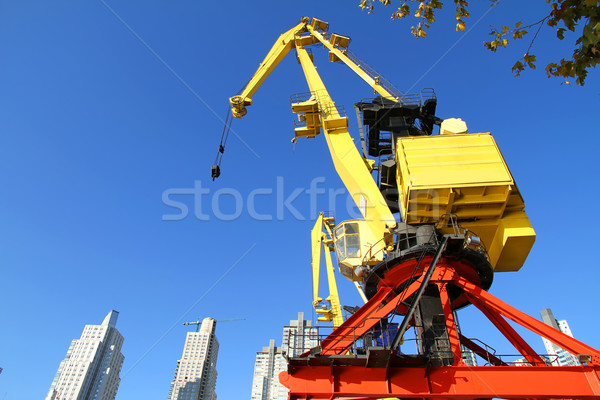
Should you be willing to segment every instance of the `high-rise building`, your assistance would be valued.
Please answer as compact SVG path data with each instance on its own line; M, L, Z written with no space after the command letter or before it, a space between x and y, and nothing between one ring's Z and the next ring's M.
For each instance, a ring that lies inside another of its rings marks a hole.
M168 400L216 400L217 396L215 390L217 378L217 370L216 368L219 346L215 333L217 321L212 318L205 318L196 332L188 332L186 338L183 353L180 360L178 360L174 379L171 385Z
M296 357L305 352L318 345L318 332L317 328L312 326L312 321L306 320L305 321L303 312L298 312L298 320L291 320L289 326L285 326L283 329L282 342L282 350L286 352L287 356L292 357Z
M271 339L268 347L263 347L262 351L257 353L255 364L251 396L251 400L286 400L288 397L288 390L279 381L279 373L287 369L287 363L283 355L284 351L288 357L295 357L305 352L318 345L318 337L317 328L312 326L312 322L304 319L304 313L300 312L297 320L291 320L289 325L283 328L282 346L278 348L275 344L275 340Z
M462 347L462 359L464 363L468 366L477 366L477 360L474 352L469 349Z
M111 310L100 325L86 325L80 338L72 341L63 360L60 365L45 400L111 400L115 399L120 381L119 375L124 358L121 352L123 337L115 327L119 312Z
M531 366L531 364L527 361L528 360L524 357L518 359L511 362L508 362L509 365L516 366ZM547 356L543 355L540 355L541 358L543 362L547 365L551 364L550 360Z
M271 339L268 347L263 347L262 352L257 352L252 386L251 400L258 400L287 399L287 389L279 383L278 376L280 372L286 369L286 361L282 354L282 348L275 346L275 340Z
M577 366L581 365L576 356L556 345L547 339L542 337L543 342L547 352L551 364L557 366ZM556 320L551 310L552 309L545 309L540 312L543 322L550 326L571 337L573 337L572 333L566 320Z

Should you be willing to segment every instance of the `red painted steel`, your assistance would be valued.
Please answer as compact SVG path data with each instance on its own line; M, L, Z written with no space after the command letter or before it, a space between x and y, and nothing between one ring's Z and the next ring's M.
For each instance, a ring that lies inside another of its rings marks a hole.
M290 389L289 400L322 400L342 399L346 400L373 399L396 397L404 399L432 399L469 400L490 398L527 399L600 399L600 352L519 311L493 296L462 275L462 271L455 270L449 261L437 268L429 283L438 285L455 362L453 366L433 367L417 363L414 359L398 357L390 348L387 362L374 367L356 364L349 365L347 356L342 356L362 334L367 332L396 308L402 299L407 299L418 290L422 278L410 285L404 293L396 295L390 277L386 276L386 286L381 285L376 295L323 342L322 351L316 358L318 365L311 365L310 355L305 354L299 359L291 359L288 370L280 374L280 382ZM452 305L446 290L448 283L463 288L464 294L459 298L468 300L484 313L533 366L510 366L458 333L452 313ZM503 318L509 319L542 336L575 355L588 355L592 360L585 365L572 367L548 366ZM479 367L465 366L459 354L459 341L496 365Z
M451 306L449 297L447 291L447 283L438 283L439 292L445 318L446 328L451 346L454 361L454 365L463 365L462 354L458 337L458 331L456 328L454 317Z
M503 366L499 367L479 367L457 366L420 368L408 367L372 368L364 367L314 367L296 368L292 374L284 371L280 375L280 380L283 385L291 389L289 400L309 399L314 400L337 399L377 399L395 397L406 399L466 399L496 398L519 399L527 398L548 399L600 399L600 380L598 367Z
M455 274L453 282L465 290L468 298L471 300L477 299L484 303L488 309L492 310L526 328L537 334L546 338L567 351L575 355L590 355L592 358L591 363L596 366L600 366L600 352L593 348L561 332L538 320L518 310Z
M508 323L502 316L488 309L483 302L478 299L472 299L472 303L481 311L512 344L524 357L530 365L545 365L544 361Z
M321 354L326 355L343 354L364 334L370 330L378 323L389 314L399 308L405 310L406 307L400 303L418 290L421 281L419 280L410 285L407 290L398 295L394 295L393 287L381 287L373 298L372 298L325 339L321 343Z
M497 357L468 338L459 333L459 338L462 345L466 347L472 351L480 357L485 360L490 364L498 366L502 365L506 366L507 364Z

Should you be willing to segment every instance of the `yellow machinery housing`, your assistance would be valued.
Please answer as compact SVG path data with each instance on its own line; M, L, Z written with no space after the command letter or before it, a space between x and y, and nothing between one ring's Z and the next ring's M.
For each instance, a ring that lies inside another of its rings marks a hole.
M461 225L478 235L486 246L490 262L496 271L516 271L522 266L535 240L535 233L524 211L524 203L507 166L492 136L488 133L463 133L426 136L404 137L397 140L395 157L398 170L396 175L401 213L405 222L412 224L437 223L443 215L454 214Z
M290 50L295 49L310 91L307 95L294 97L291 109L304 124L295 128L295 137L314 137L323 132L336 170L363 216L360 220L342 222L335 230L332 239L337 250L339 268L343 275L354 282L361 281L362 271L385 259L391 253L400 251L394 238L401 226L415 228L424 224L437 225L439 233L444 234L451 228L443 226L443 221L451 216L463 228L480 237L491 267L496 271L515 271L521 268L535 240L535 233L525 213L523 200L496 144L489 133L467 133L466 123L457 119L442 120L428 113L435 111L435 104L398 93L377 73L355 57L348 51L349 37L327 33L327 22L304 17L300 23L279 37L247 85L239 95L230 98L232 116L242 118L247 112L246 107L252 105L252 96ZM334 103L317 71L307 47L320 44L329 51L329 61L344 63L373 89L390 109L404 107L408 113L416 110L428 115L422 131L414 123L415 116L405 117L410 126L401 131L393 132L387 159L382 160L381 153L366 150L364 143L362 157L348 131L348 120L343 109ZM390 202L382 193L389 189L397 191L397 197ZM432 135L432 124L440 125L440 135ZM372 178L375 164L380 180ZM398 211L400 218L393 216Z

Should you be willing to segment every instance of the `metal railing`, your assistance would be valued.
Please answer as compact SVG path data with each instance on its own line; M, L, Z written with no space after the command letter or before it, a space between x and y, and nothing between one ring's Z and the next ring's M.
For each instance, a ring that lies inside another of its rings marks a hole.
M337 336L331 334L334 330L332 326L318 326L304 327L304 332L298 333L295 326L289 328L287 338L284 338L284 348L287 357L297 357L303 354L318 354L321 350L321 342L325 339L331 340L346 339L352 339L353 343L351 347L344 351L342 355L358 358L365 357L368 351L374 349L390 349L389 345L393 341L398 324L394 323L382 324L381 320L375 327L360 337L356 332L359 326L349 327L350 333ZM452 359L453 355L447 338L438 338L423 340L415 335L415 337L408 337L403 340L397 351L397 356L418 356L426 358L445 359ZM488 354L510 366L531 366L523 354L498 354L496 350L476 338L468 338L473 342L478 342ZM532 365L552 365L559 356L543 354L526 355L533 357L540 356L544 363L535 363ZM486 359L473 353L477 364L481 366L491 366L495 365L490 358ZM423 350L426 346L431 347L433 342L438 350L428 355L423 354ZM469 350L462 346L461 352L463 359ZM419 327L412 326L414 331Z
M407 96L403 93L384 77L380 74L373 68L351 51L347 49L338 49L343 53L352 61L364 71L382 87L396 99L402 103L404 103L404 100Z

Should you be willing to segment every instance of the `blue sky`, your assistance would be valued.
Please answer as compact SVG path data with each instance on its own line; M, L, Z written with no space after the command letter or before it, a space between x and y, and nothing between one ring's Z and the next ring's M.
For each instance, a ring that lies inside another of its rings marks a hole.
M351 49L401 89L432 87L437 91L439 117L463 117L471 131L492 131L525 198L527 210L538 237L530 256L521 272L497 274L490 292L532 316L550 306L558 318L567 318L576 337L594 347L600 347L596 314L598 268L593 200L598 197L598 143L599 75L592 70L584 88L545 78L543 67L551 55L568 56L568 44L552 40L552 33L543 31L532 50L539 58L538 72L525 71L520 78L513 78L509 67L526 51L526 41L494 55L481 46L491 25L512 23L517 12L527 20L539 20L547 3L506 1L487 13L487 1L473 5L466 33L454 33L451 9L444 11L424 41L409 35L409 24L389 21L390 10L378 8L373 16L361 11L355 2L327 1L284 2L108 1L0 1L0 185L0 261L2 276L0 283L0 400L26 400L44 397L71 340L80 336L84 324L98 324L112 308L121 312L117 326L125 338L122 382L116 399L165 399L188 328L180 323L209 315L217 319L242 318L246 320L219 324L218 396L222 399L250 397L254 355L273 338L281 342L281 327L301 311L311 315L309 230L312 226L309 199L304 192L292 203L302 218L285 208L277 219L277 186L285 198L320 177L327 192L344 187L335 174L322 137L290 143L293 134L289 95L308 90L299 67L291 54L258 91L247 116L232 125L237 135L230 136L219 180L210 182L210 173L223 125L228 99L246 83L278 35L297 23L303 14L329 21L332 31L352 36ZM315 50L315 61L335 101L348 108L373 92L341 64L328 64L326 52ZM465 335L483 339L503 353L515 353L472 309L459 313ZM188 207L188 217L169 222L180 211L162 202L165 191L188 192L197 185L210 191L195 203L192 195L173 196ZM257 188L274 194L256 197L255 211L275 217L270 221L256 220L248 210L248 195ZM343 304L360 304L352 285L340 277L339 284ZM339 221L348 216L342 196L334 204ZM330 208L328 194L317 197L317 210ZM235 190L245 206L238 218L226 218L236 214ZM527 335L535 349L544 351L540 339Z

